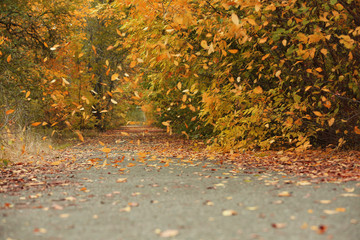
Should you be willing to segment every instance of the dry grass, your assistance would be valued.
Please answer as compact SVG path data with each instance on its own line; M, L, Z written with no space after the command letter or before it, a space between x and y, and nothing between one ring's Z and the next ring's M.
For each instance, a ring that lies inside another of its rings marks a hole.
M43 161L47 158L53 154L51 140L43 137L39 134L29 130L21 130L17 129L12 131L8 129L1 132L0 139L0 165L6 165L10 163L27 162L34 161L32 162Z

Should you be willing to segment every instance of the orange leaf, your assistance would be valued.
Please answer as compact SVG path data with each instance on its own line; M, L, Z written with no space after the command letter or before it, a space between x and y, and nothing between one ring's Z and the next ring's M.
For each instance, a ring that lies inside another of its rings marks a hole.
M234 54L238 52L238 50L236 49L231 49L227 51L231 52L230 53Z
M253 91L255 94L259 94L263 93L263 89L259 86L255 87Z
M35 122L31 124L31 125L35 127L40 125L42 122Z
M111 150L112 149L108 148L105 147L101 149L102 152L107 153L111 152Z
M12 57L11 58L11 53L7 58L7 62L9 63L10 62Z
M6 115L8 115L14 112L16 110L10 109L12 110L8 110L4 113L6 113Z
M354 128L354 132L357 134L360 134L360 130L356 125Z
M79 131L77 131L75 132L80 140L80 141L84 142L84 139L82 135Z
M96 48L93 44L92 47L92 48L95 54L97 54Z
M324 116L318 111L313 111L314 114L319 117Z
M27 91L25 97L26 98L28 98L30 95L30 91Z
M136 61L132 61L130 65L130 68L134 68L136 65Z

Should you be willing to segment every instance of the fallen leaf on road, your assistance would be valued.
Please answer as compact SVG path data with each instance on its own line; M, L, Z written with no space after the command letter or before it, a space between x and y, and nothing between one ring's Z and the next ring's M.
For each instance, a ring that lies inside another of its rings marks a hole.
M178 235L179 233L179 231L174 229L168 229L170 230L166 230L162 232L159 234L161 238L162 237L173 237Z
M331 200L320 200L319 203L323 204L327 204L331 203Z
M232 209L228 210L224 210L222 213L223 216L233 216L237 215L237 212L234 210L230 210Z
M48 231L44 228L35 228L34 231L36 233L45 233Z
M281 228L285 228L287 224L285 223L273 223L270 225L274 228L280 229Z
M311 185L311 182L307 181L300 181L295 184L297 185L303 186L310 185Z
M115 181L118 183L123 183L127 182L127 178L119 178Z
M138 207L139 205L139 203L135 202L130 202L129 201L128 206L133 207Z
M325 225L320 225L318 228L317 233L320 234L324 234L326 232L327 228L327 226Z
M341 196L346 197L360 197L360 194L348 193L344 193L342 194L341 195Z
M121 209L120 208L120 212L130 212L131 211L131 207L129 206L126 207Z
M290 197L292 194L287 191L283 191L279 193L278 196L281 197Z
M354 192L355 188L346 188L345 186L344 190L349 193L350 193Z
M64 214L60 214L60 218L68 218L70 215L71 214L65 213Z

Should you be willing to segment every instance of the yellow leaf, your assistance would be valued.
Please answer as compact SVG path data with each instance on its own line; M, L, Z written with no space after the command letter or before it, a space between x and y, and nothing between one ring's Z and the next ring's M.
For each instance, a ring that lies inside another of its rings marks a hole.
M262 57L262 61L269 57L270 55L271 54L267 54Z
M334 124L335 120L335 118L332 118L328 120L328 124L330 127ZM359 134L360 134L360 133L359 132Z
M255 87L253 91L255 94L259 94L263 93L263 89L259 86Z
M8 110L4 113L7 115L11 114L16 110L11 109L9 110Z
M134 68L136 65L137 64L136 61L132 61L130 65L130 68Z
M50 163L50 165L56 166L61 164L62 162L62 160L60 160Z
M11 58L11 53L7 58L7 62L9 63L10 62L12 57Z
M182 83L180 82L178 82L177 87L180 91L182 87Z
M276 77L280 77L282 71L280 70L278 70L275 74Z
M354 128L354 132L357 134L360 134L360 130L356 125Z
M105 144L103 142L99 141L99 144L103 146L105 146Z
M204 40L202 40L200 44L201 46L202 47L207 50L208 48L209 50L209 47L206 41Z
M105 147L100 150L105 153L109 153L112 151L110 150L112 149Z
M235 25L239 25L240 22L238 17L234 12L231 17L232 21Z
M236 49L231 49L227 51L231 52L230 53L234 54L238 52L238 50Z
M97 54L96 48L93 44L92 47L92 48L95 54Z
M84 142L84 139L81 133L79 132L81 131L77 131L74 133L76 133L80 141Z
M25 97L26 98L28 98L30 95L30 91L27 91Z
M264 37L266 38L263 38L259 40L259 44L262 44L266 42L268 38L269 37Z
M168 122L163 122L161 123L165 126L170 126L170 123Z
M324 116L318 111L313 111L313 112L316 116L320 117Z
M40 125L42 122L35 122L31 124L31 125L35 127Z
M116 73L111 76L111 81L114 81L118 79L119 74Z
M122 132L120 133L124 136L129 136L129 133L125 132Z

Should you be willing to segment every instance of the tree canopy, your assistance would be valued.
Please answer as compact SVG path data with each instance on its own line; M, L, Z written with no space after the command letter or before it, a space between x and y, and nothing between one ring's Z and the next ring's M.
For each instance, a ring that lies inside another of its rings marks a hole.
M77 131L86 128L104 129L119 126L126 123L126 113L135 106L140 106L155 123L189 138L205 138L207 143L215 148L227 151L240 151L250 149L268 149L291 148L301 151L312 146L355 147L360 141L360 62L360 2L352 0L321 0L315 1L293 0L282 1L254 0L148 0L72 1L68 0L54 1L5 1L0 4L0 107L0 128L4 129L16 124L28 127L51 127L55 129L68 128Z

